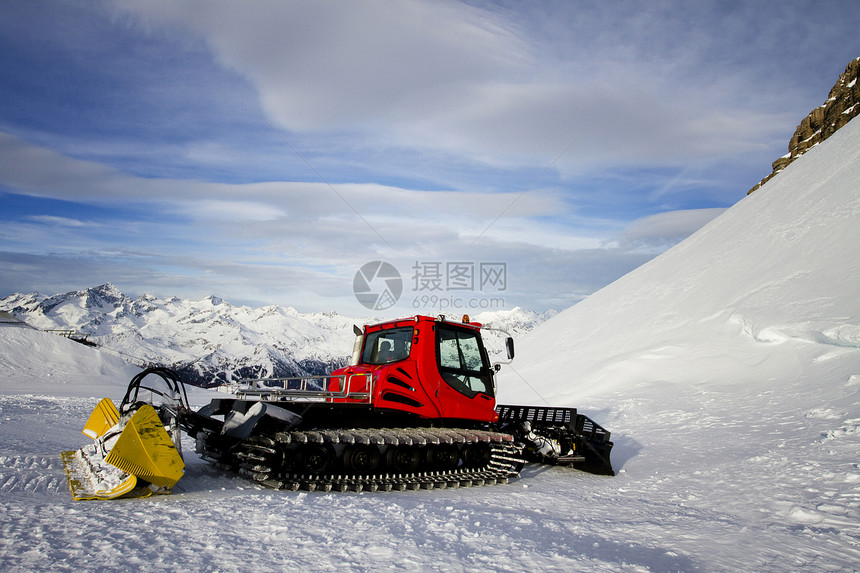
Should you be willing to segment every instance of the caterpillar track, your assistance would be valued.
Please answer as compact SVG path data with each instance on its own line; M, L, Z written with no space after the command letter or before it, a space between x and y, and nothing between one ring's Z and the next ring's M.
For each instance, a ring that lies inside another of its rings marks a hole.
M258 436L232 443L222 436L206 431L197 435L197 451L205 459L234 470L264 486L276 489L319 491L398 491L441 488L453 488L501 484L517 476L525 461L522 457L522 446L515 443L511 435L492 431L457 428L388 428L384 429L329 429L279 432L270 437Z

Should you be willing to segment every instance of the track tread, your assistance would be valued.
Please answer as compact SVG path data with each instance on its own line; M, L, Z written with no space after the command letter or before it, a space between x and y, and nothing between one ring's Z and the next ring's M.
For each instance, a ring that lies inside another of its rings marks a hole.
M352 492L401 491L423 489L473 487L508 483L511 477L517 477L524 462L521 445L515 444L511 435L491 431L462 428L392 428L378 429L355 428L342 430L313 430L281 432L271 437L257 437L238 443L230 454L218 450L219 441L215 440L210 445L205 438L199 440L198 449L207 458L222 462L229 458L236 459L240 474L266 487L291 490ZM486 466L473 468L462 466L449 470L427 469L413 472L364 474L345 472L310 474L290 468L284 453L306 444L333 446L340 444L385 447L402 446L419 446L425 449L441 446L479 444L490 444L490 455Z

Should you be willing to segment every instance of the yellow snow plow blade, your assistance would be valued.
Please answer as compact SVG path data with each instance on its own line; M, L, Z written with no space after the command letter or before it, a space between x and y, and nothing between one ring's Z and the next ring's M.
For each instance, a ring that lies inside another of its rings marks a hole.
M107 430L92 444L75 451L68 451L61 454L74 500L99 499L110 499L122 496L129 497L145 497L155 493L167 493L184 473L184 462L153 407L145 404L134 413L122 429ZM145 480L149 485L138 486L138 480ZM96 409L102 408L102 402Z
M107 462L125 471L160 487L171 488L184 474L184 463L173 442L167 433L155 409L149 405L143 405L131 418L106 458Z
M93 411L88 420L82 432L85 435L94 440L104 435L110 429L118 423L119 419L119 413L113 402L108 398L103 398Z

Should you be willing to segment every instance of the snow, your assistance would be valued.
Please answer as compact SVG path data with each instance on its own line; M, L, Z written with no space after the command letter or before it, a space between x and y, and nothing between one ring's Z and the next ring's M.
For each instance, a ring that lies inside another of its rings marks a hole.
M503 369L499 382L502 401L575 406L613 432L615 477L594 476L568 469L529 466L509 485L465 489L376 493L315 493L265 490L199 460L185 442L187 471L170 496L103 502L73 502L58 453L87 443L80 429L102 396L118 402L135 370L111 355L41 331L0 327L0 571L169 569L232 571L258 570L358 571L856 571L860 569L860 313L857 230L860 226L860 122L854 120L686 241L518 339L516 361ZM193 388L189 397L196 406L208 402L209 392Z

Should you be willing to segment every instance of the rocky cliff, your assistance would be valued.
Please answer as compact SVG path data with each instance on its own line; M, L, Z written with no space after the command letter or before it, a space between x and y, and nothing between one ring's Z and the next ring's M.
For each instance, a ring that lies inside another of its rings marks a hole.
M747 193L749 194L756 190L809 149L826 139L860 113L860 56L850 62L831 90L825 103L815 109L801 121L790 141L788 147L789 153L773 162L773 171Z

